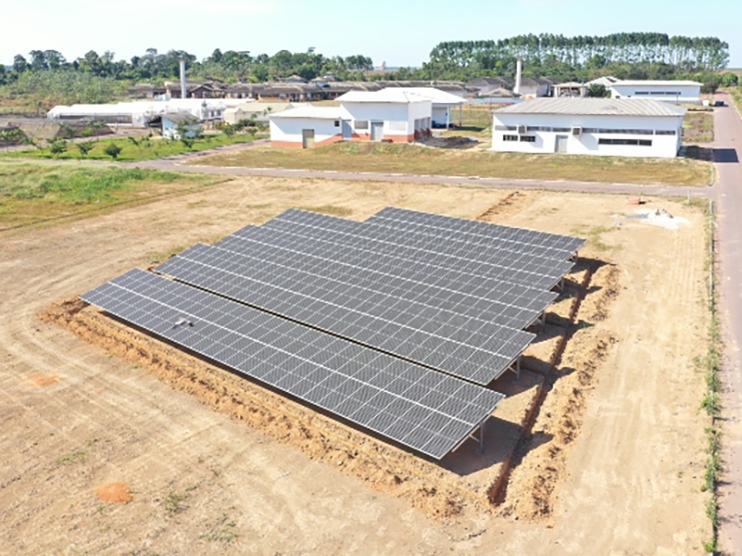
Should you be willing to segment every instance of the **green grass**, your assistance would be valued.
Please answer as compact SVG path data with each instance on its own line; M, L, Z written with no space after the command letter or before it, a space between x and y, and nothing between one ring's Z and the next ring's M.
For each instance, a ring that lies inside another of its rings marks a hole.
M407 144L343 142L315 149L300 150L259 147L198 158L198 164L205 165L365 172L492 177L497 178L520 178L598 182L698 186L708 184L709 164L704 161L681 159L643 159L612 157L574 156L550 154L495 153L470 150L436 149Z
M714 127L713 112L708 112L697 111L693 112L687 112L684 118L683 125L684 134L683 137L683 142L687 144L703 143L713 141L714 137Z
M128 137L111 139L105 138L91 139L95 146L84 158L73 142L67 142L67 151L59 154L53 154L48 146L41 149L33 147L27 149L2 153L0 157L7 158L34 158L68 160L103 160L112 161L111 157L104 152L105 148L112 143L118 145L122 150L117 160L121 162L131 162L161 158L201 151L223 146L250 142L262 135L254 137L243 134L239 134L229 137L222 133L213 135L207 135L202 139L196 140L189 150L182 142L154 137L146 142L146 136L142 136L143 141L141 145L135 145ZM138 142L141 138L135 138Z
M733 101L740 113L742 113L742 86L735 87L731 87L727 89L731 96Z
M183 175L172 172L163 172L113 167L0 162L0 230L91 212L97 213L124 202L141 200L201 184L207 183L213 179L203 176Z

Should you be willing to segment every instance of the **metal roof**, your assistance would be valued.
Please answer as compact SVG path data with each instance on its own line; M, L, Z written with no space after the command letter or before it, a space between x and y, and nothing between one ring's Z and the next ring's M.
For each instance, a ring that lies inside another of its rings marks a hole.
M687 110L677 106L649 99L617 99L595 98L541 98L505 107L495 111L495 114L544 114L567 115L609 115L632 116L683 116Z
M325 107L304 106L287 110L280 113L270 115L270 120L283 118L320 119L333 120L341 118L343 113L341 107Z
M431 87L406 87L396 89L388 88L382 89L380 92L382 93L389 90L398 90L411 93L431 101L433 104L446 105L461 105L466 103L466 99L456 95Z
M429 98L421 96L415 93L406 91L401 88L387 88L380 91L368 92L370 91L351 91L335 99L339 102L378 103L397 103L406 104L416 102L430 102Z
M679 86L702 86L702 83L688 80L620 80L612 84L612 86L670 86L674 85Z

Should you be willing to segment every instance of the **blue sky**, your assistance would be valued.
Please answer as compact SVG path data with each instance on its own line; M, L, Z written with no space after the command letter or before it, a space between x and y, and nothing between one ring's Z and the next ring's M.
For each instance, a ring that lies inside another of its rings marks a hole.
M735 0L719 0L705 4L697 1L679 0L669 3L652 0L621 0L610 2L579 0L471 0L467 2L400 0L355 1L321 0L129 0L107 4L98 0L37 0L33 2L12 0L2 7L2 39L0 43L0 62L11 65L14 54L26 54L33 49L56 49L72 61L89 50L116 52L116 58L129 58L152 46L163 52L173 48L186 50L203 58L216 48L272 54L281 49L304 51L310 46L326 56L360 54L371 56L376 66L385 60L389 66L420 66L436 43L446 40L497 39L524 33L547 32L568 35L600 35L614 32L653 31L693 36L717 36L730 44L730 67L742 67L742 39L740 33L742 2Z

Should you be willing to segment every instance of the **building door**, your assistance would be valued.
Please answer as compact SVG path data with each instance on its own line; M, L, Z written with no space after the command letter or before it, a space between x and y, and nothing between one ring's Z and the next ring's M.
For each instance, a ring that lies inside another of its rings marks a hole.
M555 152L560 153L567 154L567 147L569 136L565 135L556 135L556 143Z
M371 141L381 141L383 138L383 122L371 122Z
M352 128L349 120L342 120L341 125L342 123L342 136L343 140L351 140L352 138Z
M315 129L302 129L302 147L305 149L309 149L314 148L315 144L314 140L315 138Z

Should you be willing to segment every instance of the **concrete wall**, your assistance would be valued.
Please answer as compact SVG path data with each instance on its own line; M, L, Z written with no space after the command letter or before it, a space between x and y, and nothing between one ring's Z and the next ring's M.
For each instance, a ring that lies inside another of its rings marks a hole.
M495 114L493 118L493 139L492 150L501 152L552 153L556 152L557 136L567 136L567 154L637 157L657 157L670 158L676 156L682 141L682 117L640 117L528 114ZM599 145L599 139L633 140L652 141L651 146L629 145ZM618 131L617 133L607 133L603 131L585 131L578 137L572 134L573 127ZM502 138L506 135L518 135L519 141L506 141ZM525 125L529 128L525 134L518 134L517 127ZM520 141L522 136L534 137L534 142ZM674 134L656 134L657 131L674 132ZM629 131L647 131L646 135ZM542 128L552 128L551 130L533 129L537 127ZM504 127L514 128L508 130L500 129Z
M700 103L700 85L643 85L631 86L615 84L609 88L611 94L611 98L630 98L649 99L675 103ZM677 93L672 95L660 94L668 92ZM636 94L642 92L651 94Z
M304 118L276 118L270 120L270 130L271 146L276 147L287 147L302 148L303 144L303 136L302 131L305 129L313 129L315 133L315 147L334 143L342 140L342 129L340 126L340 120Z
M353 138L359 140L370 140L370 122L384 122L383 134L384 139L399 142L412 142L415 138L415 131L428 131L432 114L432 105L430 101L423 101L406 104L400 103L343 103L342 107L346 111L354 129ZM369 121L369 129L358 129L355 124L356 121ZM420 126L419 120L427 120L427 125Z

